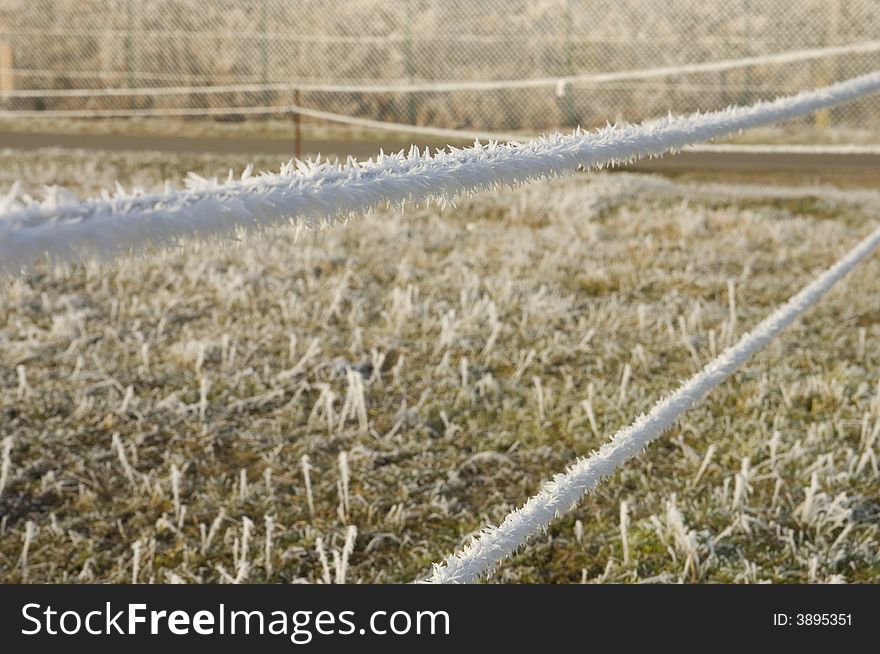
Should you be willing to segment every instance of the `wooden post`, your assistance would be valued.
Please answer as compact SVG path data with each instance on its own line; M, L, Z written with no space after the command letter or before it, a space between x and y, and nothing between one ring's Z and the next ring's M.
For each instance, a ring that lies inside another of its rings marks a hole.
M414 0L405 0L404 28L405 32L405 36L403 44L403 49L404 69L410 85L414 84L415 68L413 57L413 44L412 27L413 17L412 4ZM417 121L417 111L414 93L408 92L408 119L410 124L415 125Z
M260 31L262 36L261 40L260 55L260 71L261 83L264 87L268 86L269 70L268 13L268 0L262 0L260 8ZM268 89L264 88L263 95L263 102L267 108L270 104L270 93Z
M745 0L744 10L745 24L745 29L746 57L755 54L752 29L752 9L750 0ZM746 66L744 70L744 85L740 103L744 105L752 104L752 85L751 81L752 67Z
M815 127L819 129L824 130L831 126L831 116L828 107L815 111ZM816 74L816 86L819 87L827 86L829 84L827 72L824 68L824 62L817 62L818 66L818 70Z
M135 86L134 77L134 5L133 0L126 0L126 19L127 29L124 41L127 81L128 88L131 89ZM134 110L136 106L135 96L129 95L129 109Z
M563 35L566 72L567 75L572 76L575 74L573 59L573 53L574 47L572 42L573 22L573 0L565 0L564 25L564 31ZM562 89L565 95L565 105L566 121L569 127L573 128L577 127L578 123L575 113L572 87L566 90L563 85Z
M15 86L13 53L11 44L7 39L0 42L0 99L5 100L8 93L14 91Z
M294 124L295 146L295 157L297 160L301 159L301 115L298 111L294 111ZM294 104L296 108L300 108L300 94L299 89L294 89Z
M827 20L826 45L839 45L838 38L839 34L840 8L838 2L830 2L825 5L829 13ZM835 73L835 68L832 57L823 61L818 61L817 86L825 86L834 81ZM830 128L832 123L831 110L826 108L818 110L815 115L815 126L820 129Z

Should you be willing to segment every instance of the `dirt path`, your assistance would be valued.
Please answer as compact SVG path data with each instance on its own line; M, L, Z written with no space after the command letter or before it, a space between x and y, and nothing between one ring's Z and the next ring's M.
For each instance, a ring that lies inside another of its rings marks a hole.
M718 153L681 152L661 159L643 160L626 168L633 170L654 172L674 176L712 176L728 173L737 178L759 177L765 179L774 175L805 176L815 180L849 186L855 185L870 186L880 184L880 155L864 154ZM118 151L147 150L180 153L202 153L235 154L255 153L293 156L294 139L258 138L189 137L144 135L27 133L0 131L0 148L33 149L53 147ZM381 147L386 152L408 149L412 143L403 140L367 141L336 139L305 139L302 144L303 153L330 156L365 158L377 154Z

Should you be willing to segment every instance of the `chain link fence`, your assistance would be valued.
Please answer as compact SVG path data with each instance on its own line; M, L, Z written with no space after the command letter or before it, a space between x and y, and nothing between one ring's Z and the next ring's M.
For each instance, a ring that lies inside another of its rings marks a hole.
M880 68L880 47L697 72L553 82L553 78L643 70L868 43L880 37L880 3L875 0L728 0L722 3L687 0L352 0L331 3L315 0L0 0L0 109L7 111L124 111L283 106L297 100L301 106L367 119L458 129L537 132L578 125L590 127L621 120L638 121L661 114L708 110L817 87ZM806 140L880 141L880 99L873 97L789 125ZM495 80L544 80L526 88L454 88L458 84ZM99 95L105 88L142 90L136 95ZM205 93L201 87L251 85L247 88ZM437 83L450 83L438 91L430 86Z

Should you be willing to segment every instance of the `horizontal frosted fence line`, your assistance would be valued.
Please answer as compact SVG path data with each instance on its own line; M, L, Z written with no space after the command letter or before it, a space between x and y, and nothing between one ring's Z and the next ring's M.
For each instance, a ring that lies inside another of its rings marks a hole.
M177 116L250 115L297 114L330 122L358 126L371 129L419 134L444 138L514 140L526 138L520 135L424 126L373 120L307 108L297 105L289 104L280 106L258 107L166 108L152 109L88 110L0 111L0 118L93 118Z
M726 143L722 144L703 144L685 147L685 151L704 153L781 154L819 154L842 155L880 155L880 145L860 144L751 144Z
M462 193L560 175L582 166L587 169L666 152L742 130L797 116L846 102L880 90L880 71L827 87L755 105L681 117L671 116L645 124L610 127L587 134L578 130L567 136L556 134L522 143L476 145L472 148L422 153L413 147L409 154L385 155L361 163L351 159L343 164L323 162L290 162L279 173L251 177L248 170L241 180L220 184L201 179L185 190L135 195L123 194L73 203L64 192L56 191L41 203L21 204L14 189L0 200L0 268L13 271L47 253L60 260L83 254L111 254L152 242L168 242L180 236L226 233L240 227L264 227L296 218L309 222L331 219L371 208L379 204L452 197Z
M703 198L741 200L771 200L812 198L865 208L873 212L880 212L880 190L868 189L843 189L824 185L810 185L788 186L783 185L707 183L677 183L661 177L637 175L633 180L628 172L620 174L630 178L636 192L649 191L653 193L673 193L698 199Z
M137 34L141 37L191 40L195 36L203 38L223 38L233 40L245 40L292 41L325 44L373 44L410 42L413 38L403 34L387 34L371 36L317 33L313 34L237 30L233 33L219 31L146 28L137 30ZM0 36L51 36L100 37L113 36L122 37L132 34L132 30L106 28L78 29L50 27L46 28L19 28L12 29L0 27ZM418 37L424 41L447 43L508 43L510 38L508 35L476 34L437 33L421 33ZM596 40L590 37L573 35L567 38L567 42L579 44L595 44ZM713 38L702 42L720 46L736 42L723 38ZM545 34L543 38L533 39L537 42L552 44L559 40L551 34ZM668 39L652 39L653 43L675 45L678 41ZM614 43L606 38L603 43Z
M194 36L212 38L223 38L235 41L290 41L319 44L330 44L334 45L404 43L412 40L409 36L390 34L373 36L322 34L291 34L279 32L246 31L226 32L200 30L196 32L185 30L153 29L148 28L134 32L142 38L155 38L181 40L191 40ZM124 37L132 34L133 30L100 28L89 29L51 28L25 28L7 29L0 27L0 36L24 36L105 37L109 36ZM444 34L420 35L420 38L434 42L453 43L491 43L506 42L504 36L464 35L449 33ZM571 40L572 42L591 43L589 39L580 38ZM552 37L545 42L553 42Z
M180 108L132 110L98 110L4 111L0 110L0 118L16 117L31 118L68 118L194 116L229 115L267 115L293 113L330 122L384 131L418 134L443 138L518 141L534 137L534 135L497 132L490 132L442 128L360 118L348 115L311 109L292 104L288 105L264 107ZM880 145L861 144L701 144L684 147L684 151L713 153L782 154L880 155Z
M529 138L519 135L502 133L465 130L413 125L353 117L340 114L306 108L299 106L294 106L295 112L303 116L344 124L388 131L396 131L442 137L477 139L486 139L504 141L515 141Z
M682 415L740 367L751 355L774 339L780 332L819 300L830 288L870 254L880 245L880 227L876 229L846 255L766 318L760 324L713 360L672 394L654 405L650 412L616 433L611 439L592 455L575 460L564 473L558 474L520 508L509 514L498 526L485 529L463 549L447 558L443 564L435 565L428 583L472 583L491 570L526 543L529 537L548 527L555 518L571 510L587 494L625 462L641 453L650 442L656 439Z
M242 92L289 91L341 93L407 93L477 91L555 87L567 84L590 84L651 79L670 76L723 71L752 66L791 63L851 54L880 52L880 39L837 46L794 50L766 55L760 55L698 63L603 73L594 73L525 79L470 81L457 81L380 84L322 84L290 82L284 83L136 88L17 90L9 91L4 94L6 98L103 97L159 96L193 94L200 95Z
M128 71L100 70L90 70L60 71L56 69L9 67L0 67L0 72L13 74L24 77L56 77L63 74L66 78L77 79L122 79L126 84L130 80L165 80L174 81L179 83L183 80L198 80L202 79L213 81L220 79L239 79L233 75L168 72L133 71L129 75Z

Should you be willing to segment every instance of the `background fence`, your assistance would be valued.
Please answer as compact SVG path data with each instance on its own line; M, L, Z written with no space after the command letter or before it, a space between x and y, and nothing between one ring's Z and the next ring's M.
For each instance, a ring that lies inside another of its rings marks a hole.
M590 127L621 119L637 121L663 113L715 109L733 103L746 103L830 83L880 68L880 49L817 56L784 63L768 62L716 71L608 81L552 81L527 88L407 90L434 83L534 79L657 68L867 42L880 37L880 3L875 0L729 0L723 3L685 0L349 0L333 3L317 0L0 0L0 108L7 110L144 110L178 108L270 107L292 103L297 85L302 106L370 119L450 128L507 131L538 131L581 124ZM799 121L806 138L880 141L880 100L870 98ZM66 95L35 98L29 91L118 88L190 87L255 84L249 91L150 93L133 96ZM314 88L317 84L392 88ZM290 88L260 88L277 83Z

